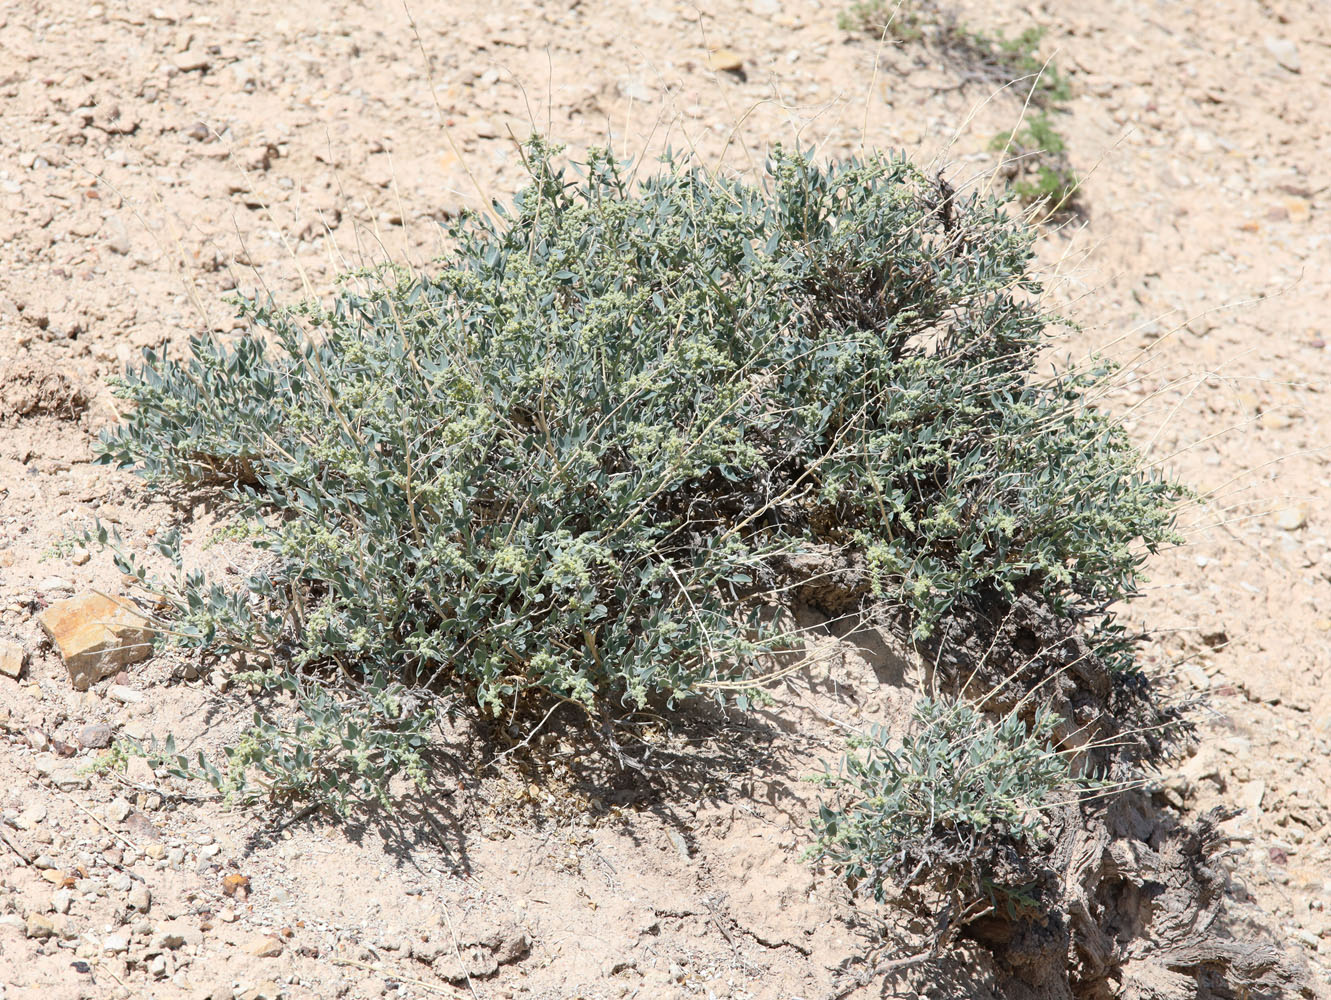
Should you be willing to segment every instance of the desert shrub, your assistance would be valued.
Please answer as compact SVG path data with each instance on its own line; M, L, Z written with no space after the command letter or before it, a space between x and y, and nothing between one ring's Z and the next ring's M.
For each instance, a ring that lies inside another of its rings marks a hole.
M813 824L817 841L809 853L833 867L858 890L882 901L889 890L907 891L923 883L942 884L967 905L1021 892L1021 874L1003 860L1028 856L1047 836L1050 808L1092 782L1073 772L1069 755L1056 749L1053 738L1061 717L1046 709L1037 710L1028 724L1016 712L994 718L964 702L925 698L916 705L911 731L900 738L879 726L853 741L838 770L821 780L835 795L832 805L823 804Z
M1039 55L1038 48L1046 29L1030 26L1011 38L1001 32L991 35L948 20L941 29L941 42L953 59L963 63L968 70L996 83L1020 83L1026 86L1018 88L1024 98L1029 90L1031 102L1039 109L1063 103L1072 98L1069 83L1056 66Z
M434 712L401 686L376 673L350 692L339 692L286 671L245 671L236 678L258 697L273 695L288 702L286 711L254 712L248 729L236 744L226 747L221 768L199 751L193 759L178 752L173 736L157 749L132 740L125 749L150 760L178 778L205 780L220 792L228 805L255 803L261 799L306 800L345 816L359 803L391 809L390 782L396 774L420 785L426 781L424 753Z
M532 183L492 219L472 218L452 230L454 249L435 274L367 273L328 304L244 304L258 331L231 342L199 337L184 359L150 354L115 387L133 409L102 441L102 460L138 469L154 489L221 490L236 515L229 536L257 550L261 568L240 579L211 580L184 566L177 536L160 540L179 572L159 580L123 550L120 564L171 604L173 641L221 654L242 653L310 697L356 706L355 686L376 675L386 684L468 693L487 713L519 722L528 707L564 699L607 724L650 703L731 690L801 643L769 612L787 593L781 558L827 545L863 554L874 598L898 609L908 631L923 637L968 593L1035 590L1059 608L1100 607L1132 592L1142 555L1169 537L1171 485L1144 472L1121 430L1084 400L1105 371L1036 374L1052 332L1031 267L1032 234L993 203L950 196L904 159L881 156L823 166L778 148L759 187L674 163L636 185L622 162L595 150L573 174L540 139L526 148ZM421 720L394 715L395 694L370 718L328 729L293 789L354 778L372 792L417 758L389 749L387 733L415 741ZM264 755L253 746L303 745L292 726L260 724L238 766L244 771Z
M1019 201L1034 208L1037 219L1061 218L1080 209L1075 200L1080 181L1068 161L1065 139L1057 129L1054 116L1062 111L1072 96L1068 80L1055 65L1039 56L1038 46L1046 30L1031 26L1013 37L977 30L959 22L953 14L929 0L857 0L838 17L842 30L863 31L875 37L889 36L901 42L926 41L969 78L1001 86L1015 84L1015 94L1031 105L1017 130L998 133L990 143L991 149L1007 154L1002 170L1008 181L1007 190Z
M863 31L877 38L890 37L902 41L915 41L922 38L931 21L932 9L922 9L922 5L913 0L857 0L838 15L838 26L844 31Z
M1080 181L1067 160L1065 140L1047 111L1038 111L1027 116L1015 132L1007 131L997 134L990 143L992 150L1004 153L1009 159L1011 178L1009 189L1023 202L1037 207L1046 215L1057 215L1073 204Z
M959 64L971 76L999 84L1025 80L1035 89L1031 99L1039 107L1068 100L1071 95L1067 80L1037 53L1046 29L1033 26L1010 38L1001 32L992 35L965 25L949 9L930 0L856 0L838 15L838 25L842 30L863 32L876 37L888 36L903 42L927 40L949 59Z

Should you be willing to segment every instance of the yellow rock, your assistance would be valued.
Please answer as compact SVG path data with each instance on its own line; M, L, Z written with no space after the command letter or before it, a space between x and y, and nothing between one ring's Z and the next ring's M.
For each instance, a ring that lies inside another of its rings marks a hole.
M1286 414L1274 411L1269 411L1262 414L1261 421L1263 428L1273 430L1278 430L1285 429L1291 426L1291 418Z
M736 52L727 48L719 48L710 52L709 63L712 68L719 71L738 72L742 70L744 65L743 58Z
M276 957L281 955L283 950L282 942L278 938L270 936L260 936L250 940L244 949L248 954L258 957Z
M139 612L125 598L118 602L101 594L86 593L51 605L39 618L40 624L58 648L76 690L86 690L94 683L128 665L142 661L150 655L152 632Z
M1295 197L1284 198L1284 206L1291 222L1298 223L1305 223L1309 221L1311 216L1311 205L1306 199Z

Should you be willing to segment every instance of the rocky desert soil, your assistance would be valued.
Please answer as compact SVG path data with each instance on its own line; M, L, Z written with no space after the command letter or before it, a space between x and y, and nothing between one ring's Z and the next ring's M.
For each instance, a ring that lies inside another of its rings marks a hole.
M218 670L160 655L80 692L36 620L51 603L78 593L125 591L109 557L71 541L96 518L142 549L182 512L145 500L134 479L91 464L91 442L118 413L105 381L147 347L179 353L195 334L241 328L227 294L326 295L341 272L387 260L425 267L442 246L440 222L515 190L523 175L514 140L537 128L577 149L599 142L648 160L669 146L718 169L753 175L771 142L806 143L828 158L893 147L943 171L960 191L999 183L990 137L1017 124L1023 93L999 89L926 46L842 30L835 2L768 0L706 4L563 0L147 4L4 1L0 15L0 650L0 816L0 997L604 997L809 998L891 995L891 982L850 976L866 942L829 880L800 861L813 792L799 781L837 747L830 714L852 723L889 710L898 693L852 663L838 688L812 680L781 707L783 738L745 755L718 748L695 770L647 790L615 779L528 780L517 766L477 769L483 754L461 731L429 804L340 826L317 817L222 811L204 786L179 784L133 759L125 773L92 767L114 738L174 735L189 748L216 746L240 726L244 702ZM954 7L967 24L1014 35L1034 25L1074 94L1059 124L1083 184L1084 216L1046 229L1040 248L1052 303L1080 325L1064 353L1105 352L1126 365L1104 403L1123 415L1149 456L1199 491L1182 522L1189 544L1154 559L1151 586L1128 616L1153 632L1146 659L1198 705L1196 748L1155 790L1157 808L1186 816L1230 804L1230 892L1326 990L1331 981L1331 549L1327 319L1331 293L1331 49L1325 0L994 4L969 0ZM989 995L981 974L972 985L938 983L932 996ZM189 522L192 549L202 553L208 518Z

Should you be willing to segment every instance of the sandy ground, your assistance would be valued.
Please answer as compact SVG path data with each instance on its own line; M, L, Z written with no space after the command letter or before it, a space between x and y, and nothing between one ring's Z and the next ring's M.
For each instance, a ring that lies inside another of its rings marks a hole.
M340 272L387 259L422 265L441 249L439 224L464 207L511 194L523 176L513 140L536 127L576 148L609 141L624 155L688 149L709 165L751 175L772 141L811 143L826 157L899 146L963 185L986 185L996 165L987 140L1019 118L1020 93L996 93L914 45L881 45L837 28L837 7L806 0L640 7L621 2L505 3L106 4L0 3L0 634L30 653L21 679L0 678L0 803L6 828L51 874L0 854L0 997L125 996L825 997L861 941L837 892L799 860L812 793L796 780L835 742L811 706L859 720L884 710L893 693L808 692L788 705L800 734L748 755L718 753L697 773L651 791L589 786L585 773L548 787L513 770L480 775L463 745L435 792L449 808L378 817L351 829L228 812L134 763L122 778L79 770L100 751L79 749L88 725L216 743L237 725L236 701L165 656L121 678L148 697L132 704L72 690L34 615L68 591L121 586L107 556L74 551L71 533L98 517L142 549L173 514L143 501L132 479L90 464L90 443L116 412L104 380L147 347L180 351L191 335L237 327L226 293L326 294ZM1230 802L1236 892L1250 894L1324 983L1331 982L1331 689L1326 680L1331 617L1326 313L1331 299L1331 60L1322 2L1219 0L1204 7L1108 0L1095 5L963 3L968 22L1012 34L1036 24L1075 93L1061 126L1084 183L1085 220L1050 231L1042 246L1052 303L1081 325L1066 353L1106 352L1127 366L1107 399L1153 458L1199 491L1181 523L1190 543L1153 561L1151 586L1130 615L1158 632L1147 657L1204 700L1198 752L1160 786L1158 805L1188 813ZM742 71L713 68L714 47L732 50ZM34 913L51 924L51 937L29 937ZM246 876L250 890L225 894L226 875Z

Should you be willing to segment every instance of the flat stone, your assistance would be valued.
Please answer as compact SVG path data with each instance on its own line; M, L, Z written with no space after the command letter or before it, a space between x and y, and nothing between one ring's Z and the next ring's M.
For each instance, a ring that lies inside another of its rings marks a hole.
M185 943L185 937L177 931L173 930L166 930L159 933L154 942L154 947L165 950L174 950L182 947Z
M1193 687L1202 691L1208 690L1211 686L1211 681L1205 670L1193 663L1183 664L1181 671Z
M733 50L726 48L719 48L712 51L709 56L709 66L715 70L736 73L742 72L744 64L743 57Z
M116 954L128 951L128 940L124 935L118 934L110 934L103 940L103 951L108 954Z
M22 811L15 820L15 826L23 830L29 830L46 820L47 814L47 807L42 803L38 802Z
M1243 786L1239 796L1239 803L1247 813L1254 813L1260 811L1267 787L1264 781L1256 780Z
M107 812L108 818L117 823L123 823L133 809L128 802L122 798L115 798L108 807Z
M26 663L27 655L25 650L16 643L5 641L0 643L0 674L17 680L20 676Z
M1301 60L1297 45L1289 40L1272 36L1267 36L1264 41L1268 53L1273 56L1278 64L1288 71L1295 73L1301 72Z
M60 789L66 791L86 789L90 787L90 777L77 766L70 765L63 767L53 768L49 771L48 778Z
M122 603L100 594L87 593L54 603L38 618L41 626L56 645L70 675L72 685L78 690L87 690L93 683L150 656L152 631L127 601Z
M127 902L129 907L139 913L145 913L149 911L151 904L151 894L149 889L141 883L137 883L129 892Z
M141 703L144 699L143 693L124 685L114 684L107 689L108 696L113 700L122 704L134 704Z
M1276 514L1274 520L1275 526L1281 530L1290 532L1298 530L1306 525L1308 517L1307 510L1301 506L1282 509Z
M178 53L172 56L172 61L176 68L183 72L190 72L208 69L211 61L206 52L195 49L187 49L186 51Z
M33 913L28 916L25 925L25 933L28 938L45 939L57 933L57 929L53 920L46 915Z
M248 954L258 957L276 957L282 955L283 945L278 938L270 936L262 936L251 939L245 946L245 950Z
M623 79L617 85L618 92L623 97L641 103L650 103L656 99L655 91L641 81L630 79Z
M1262 414L1261 420L1261 424L1264 429L1275 430L1280 430L1289 428L1292 424L1292 420L1287 414L1276 411L1270 411Z
M129 813L123 822L126 829L140 839L156 842L161 841L161 834L151 820L141 812L134 811ZM155 860L165 857L165 847L159 843L150 843L145 852Z
M106 723L91 723L82 728L78 736L79 743L85 748L100 749L108 747L111 743L113 734L112 727Z
M672 830L669 833L670 840L678 853L683 859L688 860L691 858L691 852L688 844L684 837L678 831Z

